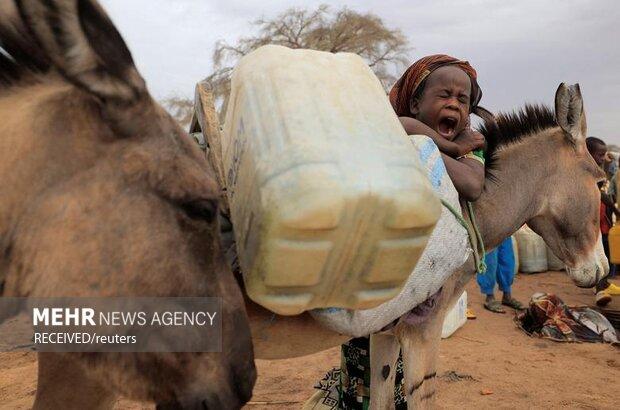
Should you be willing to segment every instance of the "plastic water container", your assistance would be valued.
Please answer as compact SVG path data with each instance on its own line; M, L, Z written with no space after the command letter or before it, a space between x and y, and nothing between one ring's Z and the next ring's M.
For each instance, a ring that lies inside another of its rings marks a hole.
M513 273L513 277L515 277L518 272L520 267L519 258L518 244L515 235L511 235L511 241L513 253L515 264Z
M442 332L442 338L447 338L451 336L454 332L464 325L467 321L466 311L467 309L467 293L465 290L456 303L448 313L445 318L443 323Z
M347 53L335 54L310 50L293 50L269 44L244 57L234 70L222 144L227 192L240 262L248 295L256 302L278 314L291 315L318 307L371 308L397 295L415 266L441 213L441 204L420 164L418 155L393 111L380 82L359 56Z
M608 234L609 247L610 255L609 262L612 264L620 264L620 225L614 225L610 230Z
M542 238L528 227L525 224L515 235L517 240L519 256L520 273L530 273L543 272L548 270L547 257L547 248L546 244Z
M546 249L547 260L548 270L559 271L563 270L565 269L565 265L553 252L549 246L547 246Z

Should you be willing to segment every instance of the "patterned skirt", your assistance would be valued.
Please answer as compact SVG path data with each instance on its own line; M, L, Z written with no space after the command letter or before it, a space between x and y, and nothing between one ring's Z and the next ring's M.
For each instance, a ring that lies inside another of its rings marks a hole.
M354 338L341 346L341 369L333 368L325 376L315 387L319 391L304 405L304 410L333 410L337 409L368 410L370 403L370 385L371 375L369 345L369 337ZM402 357L400 353L396 365L394 396L396 410L406 410L406 398L404 394L404 382Z

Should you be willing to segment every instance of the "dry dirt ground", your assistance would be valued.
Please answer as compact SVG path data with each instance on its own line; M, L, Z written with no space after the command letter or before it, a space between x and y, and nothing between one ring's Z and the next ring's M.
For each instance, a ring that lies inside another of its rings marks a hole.
M478 315L477 320L471 320L450 338L441 342L441 357L438 375L443 375L439 380L438 408L479 409L569 408L588 409L620 409L620 349L604 344L564 344L528 337L516 327L512 320L512 314L498 315L483 310L476 284L472 281L468 287L470 305ZM252 400L245 409L298 409L313 392L312 386L324 373L339 362L339 349L335 348L321 353L296 359L277 361L258 361L259 376ZM0 358L0 409L27 409L32 405L36 387L36 355L29 353L1 353ZM525 303L535 291L555 292L569 304L588 304L593 302L593 291L574 287L563 273L549 272L535 275L519 275L514 286L514 295ZM116 409L154 409L150 405L120 400L117 404ZM464 380L452 381L445 375L451 371L471 377ZM614 300L614 304L620 308L620 300Z

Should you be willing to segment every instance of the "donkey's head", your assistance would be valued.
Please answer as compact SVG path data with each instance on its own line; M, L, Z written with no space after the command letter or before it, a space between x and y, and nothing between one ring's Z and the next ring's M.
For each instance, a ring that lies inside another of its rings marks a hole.
M586 148L585 139L587 134L586 119L579 84L568 86L562 83L556 92L555 101L555 119L559 127L554 129L551 138L555 138L560 143L558 167L548 177L548 184L553 189L545 189L546 197L535 216L527 222L530 227L545 239L550 248L566 264L567 272L578 286L592 287L609 268L602 247L599 224L599 215L600 193L596 184L605 178L605 174L597 165Z
M543 237L554 253L565 263L568 273L579 287L592 287L608 270L608 264L603 252L599 226L599 214L600 194L596 184L606 176L589 154L585 144L586 120L579 86L561 84L556 93L555 102L555 114L549 107L526 105L522 111L500 114L495 118L487 118L481 130L487 139L487 181L483 198L476 203L490 221L485 232L492 246L526 223L536 232Z
M122 392L134 398L190 405L224 403L226 407L237 407L249 400L255 376L249 328L240 290L224 260L218 237L218 187L201 151L178 125L150 96L122 38L98 4L92 0L6 0L0 6L0 96L0 139L2 194L0 198L0 293L9 296L210 296L223 298L223 353L89 355L79 358L108 389Z

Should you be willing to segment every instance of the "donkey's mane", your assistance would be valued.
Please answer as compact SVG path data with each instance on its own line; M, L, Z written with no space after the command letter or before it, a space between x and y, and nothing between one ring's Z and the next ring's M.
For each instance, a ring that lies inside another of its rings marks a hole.
M0 87L8 87L16 85L25 81L37 79L37 75L45 73L50 69L51 63L49 58L44 52L33 37L29 30L20 22L5 18L0 18Z
M479 127L479 131L484 135L487 145L485 152L485 167L487 172L487 176L492 176L492 171L497 167L496 154L499 149L507 145L517 143L530 136L550 128L557 127L554 110L547 106L540 104L527 104L521 109L516 111L505 113L500 113L495 116L495 122L487 120Z

